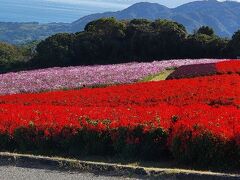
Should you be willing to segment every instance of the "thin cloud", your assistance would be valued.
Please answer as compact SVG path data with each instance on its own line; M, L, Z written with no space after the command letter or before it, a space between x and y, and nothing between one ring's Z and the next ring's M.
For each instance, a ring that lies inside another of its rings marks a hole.
M107 8L105 7L112 8L110 7L114 8L118 8L125 7L129 5L129 3L125 2L124 3L120 3L120 1L112 1L114 2L107 0L103 1L99 0L45 0L47 1L59 3L75 4L79 5L90 6L100 7Z

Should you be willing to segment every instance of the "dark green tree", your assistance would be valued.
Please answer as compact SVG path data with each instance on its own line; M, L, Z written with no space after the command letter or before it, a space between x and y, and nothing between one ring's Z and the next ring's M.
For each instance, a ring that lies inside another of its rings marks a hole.
M15 46L2 42L0 42L0 65L8 64L14 61L20 60L22 59L22 55L20 51L20 49L19 49Z
M0 73L8 72L8 71L24 69L27 61L30 58L25 54L24 53L24 48L2 42L0 42Z
M71 65L72 61L73 54L72 51L72 47L71 47L73 43L75 38L74 34L61 33L50 37L43 41L38 44L36 48L37 54L37 55L34 62L38 64L38 66L43 67L62 66Z
M146 60L148 56L147 54L149 46L147 46L150 42L151 41L150 34L152 34L153 30L153 29L151 26L151 21L144 19L134 19L125 23L127 23L126 35L125 42L124 44L126 48L125 52L126 56L126 59L132 59L142 61L145 59Z
M230 41L228 45L228 49L227 52L229 57L234 58L239 57L240 55L240 30L236 31L238 32L235 32Z
M152 23L152 25L154 29L154 34L157 34L158 46L158 54L157 58L162 59L181 58L183 49L182 45L185 40L187 37L187 32L184 26L176 22L171 21L167 20L156 20L156 21Z
M78 33L73 47L74 53L74 64L110 64L122 62L120 59L124 59L124 48L123 44L125 36L126 24L125 22L118 21L114 18L104 18L88 23L85 28L85 32Z
M186 40L184 44L184 53L186 58L220 58L223 56L223 52L227 46L228 40L215 36L211 36L204 34L192 34L194 35L190 35Z
M84 30L87 32L89 32L95 34L108 36L115 37L122 37L126 34L124 32L126 28L126 24L120 21L119 21L112 17L113 18L102 18L91 22L87 24Z
M166 20L157 20L153 22L142 19L137 20L133 20L128 24L126 38L127 36L128 49L129 59L137 59L141 61L150 61L153 59L162 59L175 58L178 54L180 57L181 50L180 43L187 37L187 33L184 27L178 23Z
M199 34L204 34L209 36L213 36L215 34L213 29L208 26L203 26L199 28L196 33Z

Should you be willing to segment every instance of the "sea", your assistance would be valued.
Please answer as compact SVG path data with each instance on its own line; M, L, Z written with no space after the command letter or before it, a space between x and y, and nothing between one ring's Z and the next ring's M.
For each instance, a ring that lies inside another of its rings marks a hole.
M124 8L120 6L107 6L91 3L86 3L92 0L86 1L78 1L81 3L67 3L55 1L43 0L0 0L0 22L37 22L41 23L60 22L70 23L86 15L95 13L99 13L109 11L114 11L119 10Z

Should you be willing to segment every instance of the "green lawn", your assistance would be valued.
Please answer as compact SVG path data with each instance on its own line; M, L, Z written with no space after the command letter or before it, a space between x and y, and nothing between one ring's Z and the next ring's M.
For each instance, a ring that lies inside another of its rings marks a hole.
M148 76L142 79L141 82L156 81L161 81L166 79L171 73L175 71L176 70L171 69L169 70L165 70L157 74Z

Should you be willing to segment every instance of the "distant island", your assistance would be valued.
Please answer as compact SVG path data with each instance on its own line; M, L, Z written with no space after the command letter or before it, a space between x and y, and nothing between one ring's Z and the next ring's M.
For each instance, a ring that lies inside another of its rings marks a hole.
M40 24L36 22L28 23L20 23L4 22L0 23L0 41L3 41L15 44L20 44L33 41L34 40L40 40L57 33L62 32L78 32L83 30L86 24L94 20L105 17L114 17L120 20L127 19L142 18L150 20L161 19L167 19L175 21L184 25L189 33L191 33L195 30L202 26L209 26L213 28L217 35L228 38L232 36L234 32L240 28L240 2L230 1L221 2L214 0L210 0L208 1L197 1L189 3L179 6L175 8L169 8L165 6L155 3L151 3L145 2L137 3L122 11L101 13L85 16L71 23L60 23Z

